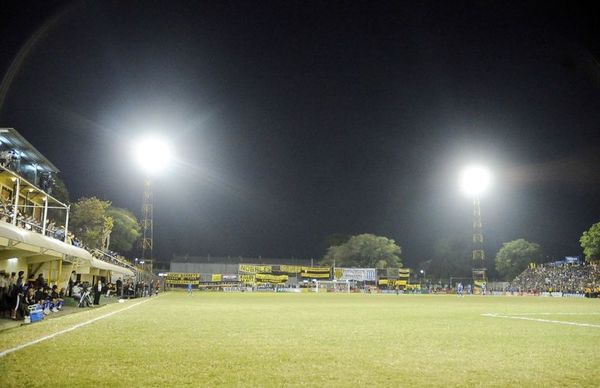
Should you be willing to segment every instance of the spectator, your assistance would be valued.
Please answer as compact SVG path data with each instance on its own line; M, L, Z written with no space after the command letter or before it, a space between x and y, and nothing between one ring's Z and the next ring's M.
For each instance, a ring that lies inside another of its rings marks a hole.
M115 292L116 288L114 284L111 282L110 282L106 284L103 290L103 293L104 291L107 298L110 297L110 294Z
M51 309L53 312L57 312L62 309L63 304L63 300L60 296L58 292L58 289L56 285L53 285L50 293Z
M123 295L123 283L120 277L119 277L116 282L116 290L117 294L121 299Z
M11 314L11 318L16 321L16 316L17 312L21 311L20 305L24 296L23 284L24 278L23 280L24 271L18 271L18 277L15 283L12 288L12 295L14 303L13 308Z
M584 293L586 288L593 288L600 285L600 269L598 265L594 264L588 265L539 265L533 268L529 268L524 271L514 279L510 286L511 288L521 292L529 292L536 293L553 291L567 293Z
M94 305L99 305L100 297L101 296L103 287L102 286L102 282L99 278L95 287L94 285Z
M68 296L71 297L72 295L72 289L74 285L77 281L77 278L76 271L73 270L69 278L69 284L68 282L69 289Z
M4 270L0 270L0 313L4 314L5 311L9 311L9 300L8 295L9 283L8 274Z
M29 288L26 294L20 302L19 305L19 311L24 320L24 323L31 323L29 310L29 306L34 305L35 303L34 293L34 289L33 288Z
M43 276L43 273L40 273L37 278L36 281L36 286L39 287L44 287L46 286L46 282Z
M75 283L72 288L72 295L71 295L73 299L79 302L81 298L82 294L82 289L79 282L75 282Z

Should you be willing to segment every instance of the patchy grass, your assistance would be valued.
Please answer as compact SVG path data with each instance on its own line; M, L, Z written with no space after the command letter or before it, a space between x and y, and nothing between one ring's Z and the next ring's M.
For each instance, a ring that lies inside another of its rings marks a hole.
M10 354L0 360L2 386L174 386L178 385L273 386L311 385L446 386L482 385L491 386L523 385L530 386L597 386L600 379L600 328L571 326L530 321L485 317L483 313L515 314L552 313L557 315L530 316L566 321L599 324L600 300L585 300L515 297L408 296L353 294L239 294L197 293L191 296L173 292L67 333ZM128 306L137 301L131 301L0 333L0 351ZM579 315L558 315L567 312Z

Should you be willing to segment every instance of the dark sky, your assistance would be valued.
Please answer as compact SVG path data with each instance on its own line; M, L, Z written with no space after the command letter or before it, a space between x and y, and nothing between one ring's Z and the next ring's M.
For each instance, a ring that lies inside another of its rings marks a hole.
M158 259L167 259L174 253L276 257L322 257L326 238L333 233L377 233L393 238L403 247L403 259L409 265L428 259L435 241L457 235L470 241L471 201L458 191L457 180L461 167L474 162L488 165L494 172L494 188L481 199L487 253L492 256L502 242L522 237L542 244L546 256L579 255L578 237L593 223L600 220L600 116L599 13L585 3L511 2L503 1L443 2L253 2L217 1L211 2L137 1L55 2L20 1L2 6L0 54L5 99L0 112L0 126L14 127L60 168L73 198L95 195L140 213L143 181L131 158L130 145L146 132L157 131L171 139L178 155L169 172L155 180L155 246ZM23 47L18 64L8 69Z

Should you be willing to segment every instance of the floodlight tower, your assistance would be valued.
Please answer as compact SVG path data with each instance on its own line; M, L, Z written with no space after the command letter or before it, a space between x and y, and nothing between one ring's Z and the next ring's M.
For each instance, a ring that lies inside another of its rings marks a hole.
M141 222L142 230L142 242L141 240L142 251L141 260L145 262L147 259L152 264L153 242L153 200L151 180L147 175L144 180L144 189L142 209L142 218Z
M141 224L142 230L142 252L141 261L145 263L149 263L150 271L153 272L153 201L152 178L165 168L169 161L170 157L170 149L167 143L161 139L152 137L143 140L135 146L135 155L139 165L145 173Z
M463 171L460 178L460 183L463 190L473 201L473 228L472 251L473 266L483 267L485 256L483 244L483 238L480 203L480 196L489 186L491 182L491 176L489 172L486 168L479 166L470 166ZM473 275L475 280L486 280L485 268L473 268Z

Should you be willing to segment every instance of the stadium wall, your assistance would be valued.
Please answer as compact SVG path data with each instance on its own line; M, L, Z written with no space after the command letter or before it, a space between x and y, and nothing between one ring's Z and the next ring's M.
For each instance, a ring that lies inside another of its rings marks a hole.
M294 258L288 259L266 258L230 257L194 256L176 256L172 258L170 265L170 272L179 273L229 274L238 274L239 264L245 264L250 263L259 265L262 264L311 266L311 259L298 259Z
M170 266L170 272L179 273L191 273L224 274L238 274L238 264L214 263L184 263L172 262Z

